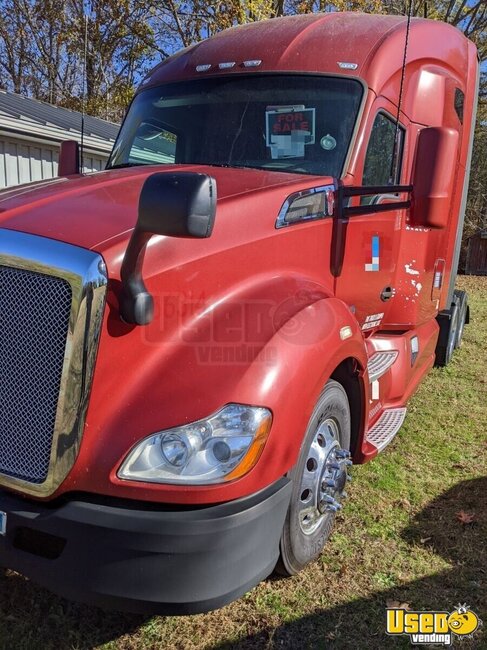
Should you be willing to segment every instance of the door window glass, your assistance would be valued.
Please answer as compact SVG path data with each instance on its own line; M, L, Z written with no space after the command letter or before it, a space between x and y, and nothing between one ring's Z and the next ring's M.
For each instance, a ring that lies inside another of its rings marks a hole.
M378 113L373 125L367 150L363 174L363 186L378 186L399 183L400 177L402 155L404 136L404 129L400 125L397 131L397 142L394 146L396 134L396 123L384 113Z

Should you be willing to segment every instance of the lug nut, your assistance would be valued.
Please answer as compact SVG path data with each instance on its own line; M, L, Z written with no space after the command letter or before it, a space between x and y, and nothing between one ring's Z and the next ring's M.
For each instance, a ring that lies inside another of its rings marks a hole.
M323 495L322 501L328 504L334 504L335 502L335 498L330 495L324 494L326 495Z
M353 465L353 461L350 459L345 459L344 462L344 464L348 466L352 466Z
M330 510L334 512L336 512L342 508L341 504L337 503L336 504L332 504L328 505L328 510Z
M337 486L336 481L331 479L325 479L322 483L322 488L323 490L327 488L336 488Z
M334 462L330 463L329 462L329 467L332 469L336 470L340 470L340 465L338 463Z
M352 455L351 454L348 450L341 449L337 451L336 452L335 454L337 458L348 458Z
M349 482L353 481L352 480L352 476L351 476L347 474L346 479Z
M320 502L318 507L321 513L323 513L328 510L329 511L337 512L338 510L342 509L342 505L336 500L328 495L324 495L323 499Z

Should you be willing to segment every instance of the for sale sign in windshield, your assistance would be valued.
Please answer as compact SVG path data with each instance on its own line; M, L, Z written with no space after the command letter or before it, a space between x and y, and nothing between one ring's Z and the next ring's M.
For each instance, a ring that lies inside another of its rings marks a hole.
M305 145L314 144L315 140L315 108L308 108L303 105L293 106L268 106L266 112L266 145L270 148L272 159L305 157Z

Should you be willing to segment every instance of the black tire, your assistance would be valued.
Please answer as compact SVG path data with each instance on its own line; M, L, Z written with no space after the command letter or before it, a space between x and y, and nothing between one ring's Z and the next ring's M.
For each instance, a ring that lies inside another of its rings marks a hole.
M468 303L468 297L465 291L455 291L456 294L459 300L459 311L458 324L455 343L455 349L460 348L462 343L464 328L466 321L467 317Z
M326 512L320 515L323 521L318 520L316 530L309 534L303 532L299 518L300 510L300 501L302 494L302 479L304 475L305 465L310 460L308 456L320 425L331 420L335 422L341 450L350 450L350 408L345 390L337 381L329 380L319 398L311 417L305 434L297 464L289 474L293 482L293 489L291 499L280 542L280 558L275 571L281 575L294 575L319 556L331 532L335 518L335 512ZM346 479L346 465L344 465L345 475L340 471L342 492ZM348 460L341 461L348 464Z
M460 312L459 303L454 301L449 312L444 312L445 316L442 316L439 321L440 327L440 333L436 350L435 365L443 367L449 364L456 346Z
M446 365L450 362L454 352L456 345L457 339L457 335L459 323L460 310L458 304L455 304L452 308L452 315L450 325L450 329L447 343L446 356L445 354Z

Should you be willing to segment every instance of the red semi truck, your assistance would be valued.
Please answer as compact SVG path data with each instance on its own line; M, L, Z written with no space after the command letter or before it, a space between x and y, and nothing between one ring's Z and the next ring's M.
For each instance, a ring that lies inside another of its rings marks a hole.
M408 400L432 365L447 364L468 320L467 296L454 289L467 190L479 72L476 47L451 25L425 20L398 17L331 13L282 18L229 30L165 59L142 83L129 109L105 172L77 175L76 152L67 145L62 153L61 178L5 190L0 195L0 562L63 596L107 607L143 612L192 613L219 607L243 594L275 569L290 576L319 556L342 504L351 464L371 460L393 439L404 419Z

